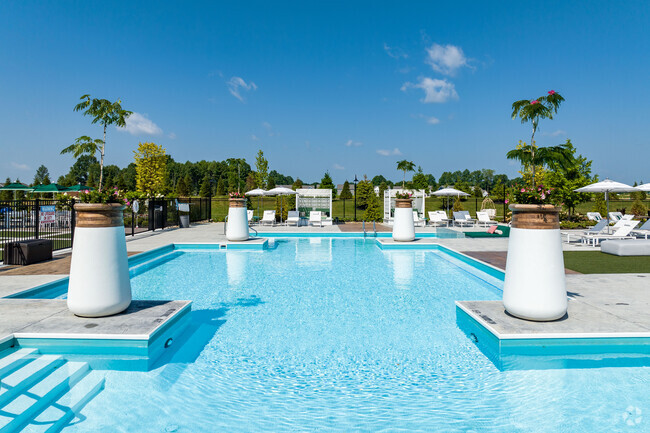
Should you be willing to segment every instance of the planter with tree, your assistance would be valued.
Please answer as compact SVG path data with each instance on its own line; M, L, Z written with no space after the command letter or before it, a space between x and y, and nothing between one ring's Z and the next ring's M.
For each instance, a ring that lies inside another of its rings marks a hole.
M248 224L246 200L243 194L235 192L230 194L228 217L226 229L226 237L228 241L245 241L249 239L249 228Z
M393 228L392 238L396 241L403 242L415 241L415 234L411 194L404 192L400 192L395 195L395 206Z

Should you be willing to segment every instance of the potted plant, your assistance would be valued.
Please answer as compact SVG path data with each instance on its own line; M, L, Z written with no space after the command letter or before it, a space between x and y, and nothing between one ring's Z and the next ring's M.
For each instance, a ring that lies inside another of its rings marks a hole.
M123 219L123 213L125 202L117 188L101 191L84 191L79 194L79 203L73 204L76 215L76 223L74 235L67 302L68 308L76 315L86 317L99 317L112 315L124 311L131 304L131 291Z
M395 195L395 206L393 228L393 232L392 236L395 241L406 242L415 240L415 234L412 205L412 194L405 192L397 192Z
M516 317L537 321L550 321L562 318L566 313L568 305L567 299L559 216L561 208L552 204L554 191L539 184L536 188L522 187L514 191L514 200L517 204L510 204L509 208L512 212L512 220L509 241L503 295L503 301L506 311Z
M246 199L244 195L238 192L232 192L230 195L228 217L226 224L226 238L230 241L245 241L249 239L248 215L247 214Z

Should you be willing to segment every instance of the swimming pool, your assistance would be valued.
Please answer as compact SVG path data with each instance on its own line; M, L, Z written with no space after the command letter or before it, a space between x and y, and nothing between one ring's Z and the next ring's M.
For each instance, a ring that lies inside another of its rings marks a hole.
M274 239L266 251L175 250L154 266L143 266L131 274L135 299L193 299L192 324L173 349L151 372L106 371L106 388L84 408L85 419L64 431L177 432L230 431L560 431L611 431L629 428L630 411L650 414L648 367L499 371L456 326L454 300L500 300L499 283L480 273L472 272L440 250L380 250L373 239L325 238ZM648 423L642 419L637 429Z

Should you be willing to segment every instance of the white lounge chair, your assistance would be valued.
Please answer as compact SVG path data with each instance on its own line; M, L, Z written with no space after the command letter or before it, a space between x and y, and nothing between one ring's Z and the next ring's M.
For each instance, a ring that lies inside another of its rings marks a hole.
M269 225L274 226L276 221L275 214L275 210L265 210L263 216L263 217L260 221L260 225Z
M615 222L623 218L623 214L620 212L609 212L609 219L611 222Z
M562 234L567 236L566 242L570 243L572 237L581 238L586 235L590 235L592 236L597 235L603 232L607 227L607 219L601 219L597 224L592 227L588 230L584 231L562 232Z
M289 211L287 216L286 225L290 225L294 224L294 225L298 226L300 222L300 218L299 213L298 211Z
M418 211L413 210L413 217L414 225L424 227L426 223L426 221L424 218L420 218Z
M309 224L312 225L317 224L321 227L323 227L322 220L322 212L320 211L311 211L309 217Z
M598 212L587 212L587 216L589 220L595 221L597 222L601 220L602 218L601 214Z
M430 211L428 212L429 220L429 225L437 226L443 224L448 227L449 223L449 221L445 214L441 214L437 211Z
M254 211L252 210L247 210L247 215L248 223L250 226L253 219Z
M467 225L468 226L474 226L475 224L475 220L471 218L469 212L465 211L461 211L459 212L453 212L454 218L454 223L462 227Z
M601 240L618 239L634 239L634 236L630 236L631 231L638 225L639 221L625 221L623 225L619 228L612 234L583 235L582 242L587 244L592 243L595 248Z
M476 212L476 213L479 225L488 226L494 225L498 224L497 221L491 220L487 212L479 211Z
M650 235L650 219L648 219L642 226L637 229L632 230L631 234L635 236L643 236L646 240Z

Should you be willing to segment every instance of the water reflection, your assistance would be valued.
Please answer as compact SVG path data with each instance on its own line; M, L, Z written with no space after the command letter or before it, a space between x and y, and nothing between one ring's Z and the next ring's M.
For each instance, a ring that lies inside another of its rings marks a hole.
M332 238L323 238L313 237L315 238L299 239L296 243L296 266L307 267L313 269L327 269L331 268L332 258Z
M242 252L228 251L226 254L226 263L229 286L237 288L242 286L245 280L248 252Z

